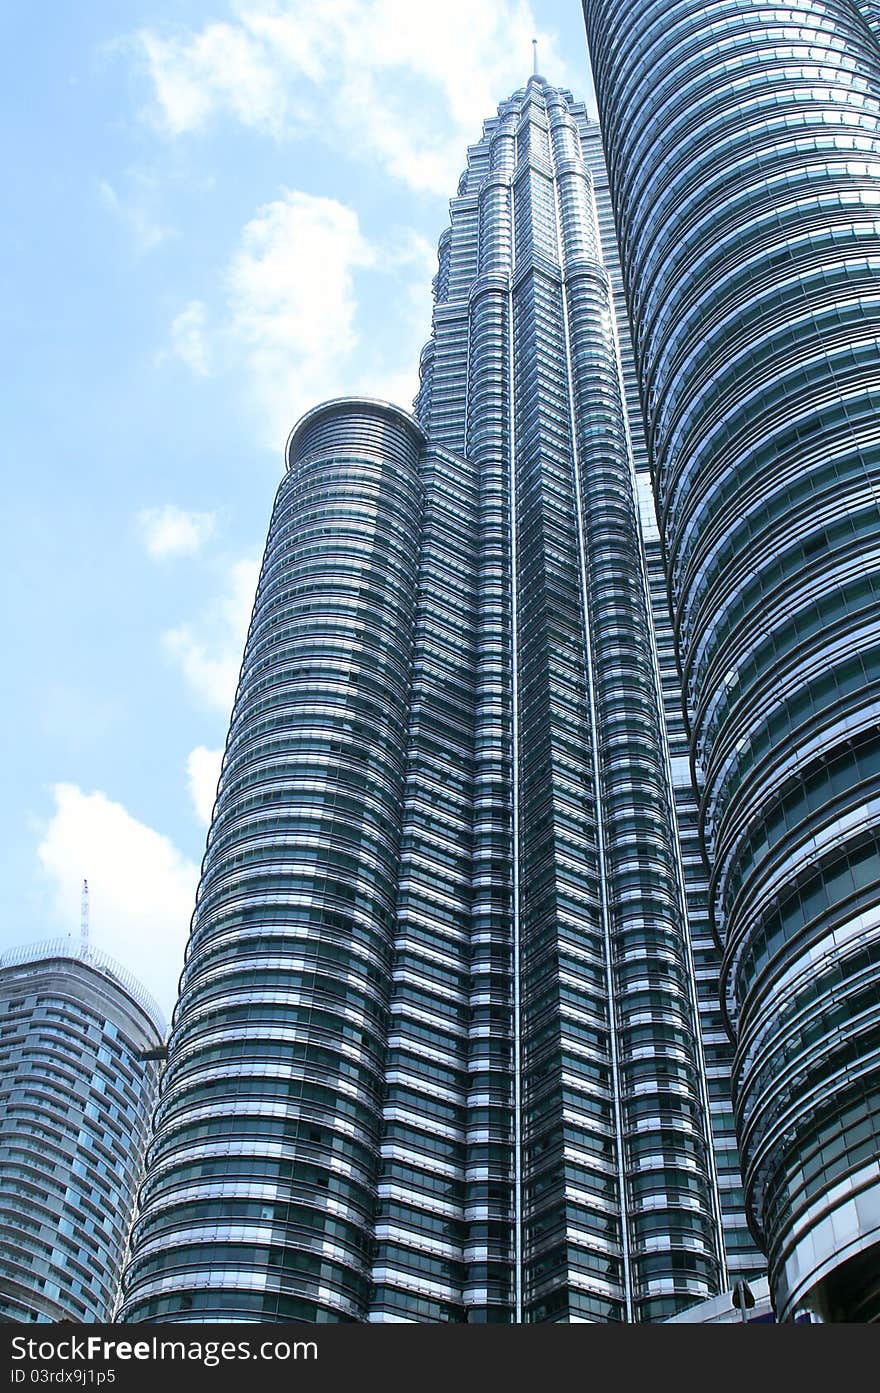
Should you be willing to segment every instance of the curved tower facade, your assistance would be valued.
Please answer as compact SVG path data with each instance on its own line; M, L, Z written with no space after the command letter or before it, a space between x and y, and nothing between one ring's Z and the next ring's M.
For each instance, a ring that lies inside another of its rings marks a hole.
M0 956L0 1262L0 1322L107 1322L112 1315L135 1200L154 1097L164 1023L156 1005L130 975L94 948L82 958L63 939L11 951Z
M721 1229L736 1205L719 1181L724 1102L711 1099L662 700L663 669L652 625L607 245L590 164L602 164L584 107L537 75L500 107L472 148L440 245L432 339L423 352L416 421L389 405L345 399L316 408L295 428L272 522L233 715L125 1283L122 1320L660 1321L725 1287L728 1265Z
M422 489L416 468L423 434L405 414L385 404L341 402L319 408L301 421L289 440L286 474L276 498L220 779L135 1229L122 1320L358 1320L367 1310L401 835Z
M880 62L873 5L821 0L781 6L766 0L586 1L585 10L654 478L704 836L713 866L710 902L723 953L722 998L736 1047L733 1083L748 1213L769 1256L771 1284L781 1319L807 1304L827 1319L879 1317L880 1173L876 1159L880 1129L880 621L880 468L878 334L880 330Z

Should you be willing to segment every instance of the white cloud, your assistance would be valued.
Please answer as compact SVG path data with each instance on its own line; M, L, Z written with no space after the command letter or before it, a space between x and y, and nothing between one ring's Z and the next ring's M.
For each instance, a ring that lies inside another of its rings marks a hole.
M233 564L228 574L224 590L197 623L184 623L163 634L163 645L167 653L179 666L190 689L204 705L228 715L233 701L260 568L259 561L243 560Z
M228 0L223 18L197 25L142 29L123 44L148 75L150 120L170 137L205 131L225 119L272 140L303 142L308 170L326 154L361 160L371 171L447 197L455 190L468 143L479 137L484 119L495 111L499 99L522 86L531 68L531 38L539 37L542 70L556 82L581 87L586 79L580 54L573 69L563 60L553 35L543 32L528 0L447 0L441 24L434 8L400 0ZM287 190L246 223L222 281L226 302L191 300L172 321L166 356L176 356L198 375L234 379L261 443L278 454L297 416L321 400L348 393L383 397L408 407L418 387L418 355L430 332L430 281L436 269L436 249L386 230L368 240L352 207L299 190Z
M187 775L190 798L199 821L206 826L210 823L216 794L223 754L222 748L213 750L200 746L191 751L187 760Z
M172 556L192 555L198 552L215 530L216 520L213 514L182 510L171 503L161 507L141 510L137 516L137 523L146 551L152 559L160 561Z
M135 47L154 89L150 117L171 136L200 130L221 113L273 137L308 135L378 165L413 187L446 196L453 190L466 144L478 137L483 120L509 92L522 85L530 69L531 37L539 37L542 70L556 83L584 85L583 73L569 70L551 35L542 31L527 0L446 0L440 22L436 7L401 0L271 0L237 0L232 23L208 23L202 29L167 38L146 29L135 35Z
M250 382L253 407L267 443L279 450L298 415L320 399L355 389L350 362L357 344L355 273L374 264L375 253L361 234L356 213L337 201L286 190L282 198L262 207L243 230L240 245L227 271L228 315L225 331L227 355L241 363Z
M179 40L164 40L149 31L142 31L136 36L142 55L154 83L157 107L156 118L172 134L201 129L217 107L227 106L242 123L276 131L286 104L279 74L263 46L253 40L246 26L212 22L191 37Z
M382 245L371 244L362 234L356 212L339 201L286 189L282 197L261 207L242 230L238 246L222 277L226 305L214 315L214 332L209 342L203 302L193 301L172 324L172 351L199 372L211 359L240 384L263 443L277 454L298 417L319 401L347 393L378 396L408 407L418 387L418 359L430 327L431 279L436 267L436 252L426 239L409 230L393 232ZM379 290L386 336L375 330L369 335L368 354L360 353L360 290Z
M199 874L197 865L183 856L168 838L133 817L121 804L112 801L101 791L86 793L73 784L58 784L53 787L54 812L43 830L37 854L50 888L53 914L59 927L77 942L82 879L88 879L90 896L90 943L109 953L136 976L168 1014L174 1004Z
M171 341L170 354L181 360L197 376L209 376L211 369L208 344L206 333L206 308L203 302L193 299L177 315L172 322L170 334Z
M97 188L103 203L129 231L136 251L140 254L147 253L174 234L173 229L159 221L151 206L156 197L156 186L154 180L142 174L130 173L128 177L131 188L128 196L122 195L108 180L101 180Z

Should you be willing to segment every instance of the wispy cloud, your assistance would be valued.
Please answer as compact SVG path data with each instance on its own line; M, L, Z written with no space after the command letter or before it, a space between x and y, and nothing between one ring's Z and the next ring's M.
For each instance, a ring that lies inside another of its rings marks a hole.
M176 315L171 324L169 353L180 360L197 376L207 377L211 371L210 352L206 329L206 308L203 302L193 299Z
M133 173L128 177L129 189L123 194L107 180L101 180L98 185L98 193L102 202L128 231L137 254L148 253L174 234L174 230L160 220L152 206L156 197L155 181L144 175Z
M567 67L526 0L448 0L441 25L431 9L405 0L323 0L319 7L302 0L229 0L225 15L200 26L142 29L127 42L149 79L149 119L171 139L206 131L225 120L271 140L307 140L311 165L315 149L351 156L415 189L449 195L456 186L467 146L502 96L523 84L531 65L531 37L540 38L542 68L562 84L570 79ZM377 234L344 202L291 187L256 210L212 287L200 283L200 298L182 304L170 325L165 356L184 362L195 375L229 380L250 418L252 436L277 454L298 415L322 399L351 393L385 397L408 408L417 389L419 352L430 331L430 283L437 264L435 246L387 227Z
M206 826L210 823L216 794L223 754L222 749L210 749L200 746L191 751L187 760L187 771L188 789L194 810L199 821Z
M162 639L165 651L179 667L191 691L203 706L228 714L232 706L259 573L259 561L243 560L234 564L228 572L224 589L215 601L197 621L186 622L164 633Z
M169 839L132 816L125 807L100 791L86 793L74 784L59 783L52 788L54 810L42 830L37 854L49 891L53 916L60 931L77 934L82 879L88 878L90 894L90 940L108 952L141 981L168 1014L174 1004L198 877L198 865L184 857Z
M231 20L168 36L147 28L134 35L133 46L152 84L149 118L171 137L202 130L221 114L274 138L306 135L374 163L413 188L448 195L461 168L463 147L479 134L482 120L493 111L500 97L522 83L529 70L531 37L540 39L543 70L560 84L576 79L526 0L446 0L441 23L435 7L406 0L323 0L319 7L307 0L241 0L231 5Z
M350 362L357 345L355 274L375 263L375 253L361 233L356 213L337 201L286 190L282 198L262 207L244 229L239 247L227 271L228 317L225 331L229 353L240 361L250 383L254 407L267 443L279 447L297 416L317 400L354 388Z
M227 108L243 124L259 127L280 135L286 103L278 68L268 47L255 40L246 16L243 23L209 23L201 30L183 38L165 39L146 29L135 37L155 87L155 106L152 110L153 119L172 135L201 129L218 109Z
M175 556L192 555L198 552L216 529L216 520L214 514L182 510L172 503L160 507L141 510L137 515L136 521L146 551L153 560L161 561Z
M436 266L436 250L423 238L410 231L393 232L379 245L364 237L356 212L341 201L286 189L280 198L260 207L241 232L237 248L218 280L218 299L210 330L202 301L193 301L172 321L169 352L183 360L197 373L206 372L209 360L217 374L226 373L238 383L263 445L278 453L298 415L321 400L346 393L380 396L408 407L418 387L417 359L430 327L430 282ZM362 354L362 301L371 292L385 306L384 322L369 334L369 355Z

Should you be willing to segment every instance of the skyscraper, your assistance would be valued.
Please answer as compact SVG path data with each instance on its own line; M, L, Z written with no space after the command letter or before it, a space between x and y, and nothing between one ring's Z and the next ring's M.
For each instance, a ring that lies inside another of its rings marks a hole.
M693 854L693 826L678 839L676 813L696 822L679 748L671 760L663 713L664 685L674 708L670 641L651 625L660 597L646 570L635 495L645 442L625 409L636 388L628 342L614 327L615 254L597 131L581 105L536 74L488 122L469 156L440 245L432 338L423 353L416 419L382 401L338 400L315 408L293 430L270 529L232 717L120 1312L121 1320L250 1319L473 1321L659 1320L722 1290L730 1274L762 1268L743 1226L730 1147L729 1046L717 1023L717 953L706 930L703 869Z
M95 948L79 957L66 941L51 941L2 954L0 967L0 1322L108 1321L112 1316L155 1093L158 1067L155 1057L165 1027L157 1007L130 975Z
M800 0L794 7L761 0L584 1L655 486L676 639L686 687L687 725L699 792L699 815L713 867L710 898L715 930L724 950L721 996L737 1044L733 1081L748 1214L769 1255L771 1287L781 1319L807 1303L827 1319L880 1318L880 841L880 712L878 356L880 325L880 56L876 5L855 0Z

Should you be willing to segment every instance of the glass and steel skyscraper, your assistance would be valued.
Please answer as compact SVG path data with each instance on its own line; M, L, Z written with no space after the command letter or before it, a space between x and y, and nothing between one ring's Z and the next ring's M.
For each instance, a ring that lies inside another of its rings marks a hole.
M742 1183L731 1099L732 1047L719 996L721 957L710 923L708 872L699 830L699 816L682 705L682 687L678 666L638 386L607 175L598 123L589 121L580 125L581 144L592 179L604 263L614 295L616 324L645 565L660 678L673 789L675 819L684 884L702 1040L704 1065L723 1224L723 1236L729 1283L764 1273L767 1263L748 1227L743 1204Z
M0 1322L107 1322L113 1312L154 1100L164 1023L156 1005L131 975L94 947L83 957L63 939L7 952L0 956Z
M668 740L663 705L676 706L669 625L656 638L658 538L647 570L637 497L645 462L628 337L615 326L616 256L597 130L581 104L537 75L500 107L472 148L440 243L432 339L424 351L415 419L387 403L342 399L315 408L293 430L273 515L228 738L120 1311L121 1320L657 1321L722 1290L730 1275L762 1267L744 1229L730 1143L729 1046L717 1019L718 954L710 937L680 728Z
M876 4L854 0L628 0L585 0L585 10L658 505L676 640L685 682L689 739L699 791L699 814L712 864L711 911L724 952L721 995L737 1045L733 1081L748 1214L769 1255L771 1285L781 1319L806 1303L831 1320L880 1318L880 610L880 415L880 55Z

